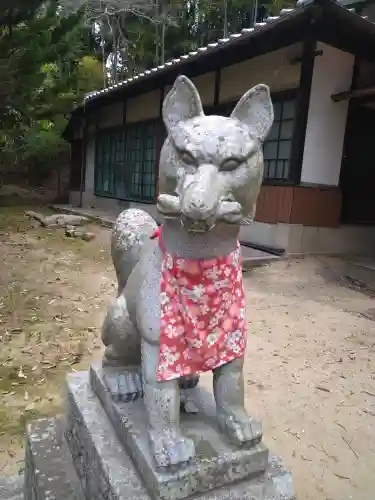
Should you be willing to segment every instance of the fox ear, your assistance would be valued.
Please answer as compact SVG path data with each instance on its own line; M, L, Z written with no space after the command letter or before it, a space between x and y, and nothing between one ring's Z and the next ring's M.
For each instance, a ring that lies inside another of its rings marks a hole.
M199 94L193 83L185 76L182 75L177 77L173 86L164 100L162 113L164 122L168 132L176 126L179 122L188 120L197 116L203 116L203 108Z
M248 127L251 134L261 142L263 142L270 130L274 120L274 115L273 106L270 95L269 87L263 84L259 84L244 94L235 107L231 115L231 118L236 118Z

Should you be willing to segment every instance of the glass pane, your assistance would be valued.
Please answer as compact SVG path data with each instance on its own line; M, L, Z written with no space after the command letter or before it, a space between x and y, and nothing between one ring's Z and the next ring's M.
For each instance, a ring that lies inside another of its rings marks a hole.
M104 193L108 195L112 195L114 188L113 186L114 182L114 162L115 164L113 145L113 140L114 136L113 131L105 131L98 134L96 141L95 158L95 171L94 175L95 185L95 192L99 193Z
M118 134L118 130L113 130L109 132L110 144L110 150L109 173L109 179L108 194L114 194L115 190L115 181L116 159L116 146Z
M270 161L268 160L264 160L264 171L263 176L264 178L268 178L269 176L269 165Z
M284 166L283 177L286 181L289 177L289 161L284 161Z
M264 178L266 178L270 179L275 178L276 168L276 161L269 161L267 170L265 172Z
M264 158L267 159L276 159L277 157L277 147L278 145L276 141L266 141L264 144Z
M281 123L280 138L281 139L291 139L293 134L293 121L291 120L287 120L289 121L284 121Z
M127 190L126 189L127 185L126 181L125 158L126 150L125 145L125 141L126 137L124 128L122 128L117 131L116 137L115 152L115 168L114 195L118 198L126 198L127 194Z
M287 140L289 141L280 141L279 145L278 158L279 159L283 159L287 160L290 158L291 146L291 141Z
M282 102L275 102L273 103L274 107L274 118L277 122L278 121L281 119L282 106Z
M295 100L291 100L283 103L282 115L282 119L285 120L289 119L293 119L295 114Z
M278 160L276 163L276 169L275 178L282 179L284 176L284 167L285 161L283 160Z
M280 122L275 122L274 120L274 122L269 133L267 137L267 140L278 140L280 127Z

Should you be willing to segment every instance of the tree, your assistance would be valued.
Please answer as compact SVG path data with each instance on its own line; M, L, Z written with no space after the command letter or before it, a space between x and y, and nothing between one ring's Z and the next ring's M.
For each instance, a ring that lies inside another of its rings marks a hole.
M2 158L17 164L24 160L46 166L50 157L63 151L66 147L60 136L69 113L76 103L82 100L84 94L102 85L103 78L100 61L90 55L93 46L91 28L84 23L84 9L80 8L66 13L57 0L27 2L19 0L15 7L11 9L8 5L0 7L0 70L3 77L0 81L0 121L1 127L0 138ZM30 2L35 6L32 10L29 6Z
M110 69L110 75L109 79L111 84L115 83L120 79L164 62L166 51L165 47L167 30L172 27L177 28L180 24L180 19L188 4L185 0L87 0L87 12L88 18L96 28L100 38L100 44L103 54L103 61Z
M127 67L131 64L129 60L131 52L130 48L132 41L129 36L135 21L138 28L142 28L141 23L136 21L148 20L153 23L153 5L147 0L88 0L87 5L87 16L89 20L93 25L100 38L100 43L103 53L103 63L110 61L111 69L111 79L112 83L117 83L119 76L123 71L123 67ZM107 55L105 52L107 48Z

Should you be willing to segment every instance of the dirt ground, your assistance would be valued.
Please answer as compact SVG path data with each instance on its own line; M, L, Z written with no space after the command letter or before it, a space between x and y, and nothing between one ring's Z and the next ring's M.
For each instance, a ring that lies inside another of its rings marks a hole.
M94 224L87 229L97 234L96 241L90 242L65 237L63 229L42 229L37 222L28 220L24 215L28 207L0 208L0 392L1 396L0 415L0 474L12 474L22 469L25 421L42 416L52 416L61 411L65 374L70 371L85 368L93 357L101 355L100 328L107 303L114 294L115 284L109 257L109 233ZM34 211L47 212L32 206Z
M291 469L298 498L302 500L373 500L375 487L375 350L374 295L358 288L344 278L344 262L338 259L328 258L312 258L300 260L276 262L245 274L249 325L249 338L246 365L246 401L249 411L263 421L266 444L275 452L282 455ZM22 445L26 420L44 415L53 415L61 411L65 374L70 371L84 369L94 357L101 356L100 329L107 304L115 292L114 274L109 258L109 230L95 226L89 228L98 235L95 240L89 243L66 238L61 231L37 228L23 216L24 208L0 209L0 421L0 474L10 474L22 469L23 463ZM209 383L209 377L205 377L203 383Z
M371 500L375 496L375 323L370 319L374 305L374 297L349 288L341 276L342 262L337 259L322 258L277 263L254 271L246 279L249 331L249 342L246 367L247 408L263 420L265 440L270 448L283 456L292 470L294 483L299 500Z

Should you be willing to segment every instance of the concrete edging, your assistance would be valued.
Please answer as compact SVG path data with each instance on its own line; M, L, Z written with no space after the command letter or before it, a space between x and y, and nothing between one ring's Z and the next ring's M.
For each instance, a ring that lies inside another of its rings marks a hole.
M91 213L80 207L70 207L58 205L55 204L50 206L53 210L57 212L85 217L89 220L104 227L113 228L115 221L101 215L96 215ZM263 255L256 255L249 257L243 257L243 267L244 271L248 271L255 267L263 266L272 262L287 259L287 255L278 256L262 251ZM243 249L252 249L248 245L243 245Z

